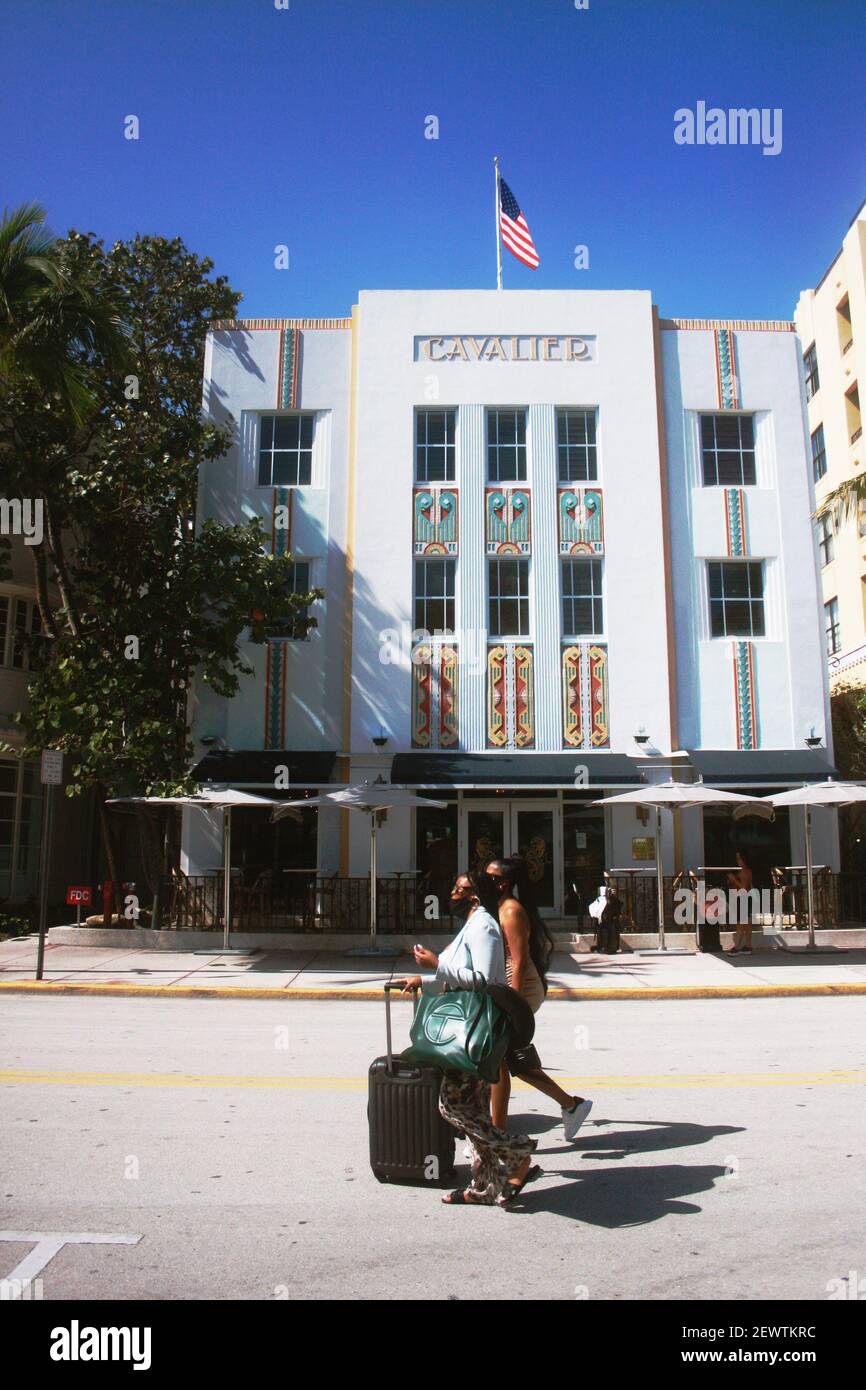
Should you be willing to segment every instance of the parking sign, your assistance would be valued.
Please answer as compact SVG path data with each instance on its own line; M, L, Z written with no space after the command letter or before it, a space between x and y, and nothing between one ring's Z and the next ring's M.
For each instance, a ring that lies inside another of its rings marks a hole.
M41 756L41 783L45 785L58 785L62 784L63 764L63 753L56 750L44 749Z

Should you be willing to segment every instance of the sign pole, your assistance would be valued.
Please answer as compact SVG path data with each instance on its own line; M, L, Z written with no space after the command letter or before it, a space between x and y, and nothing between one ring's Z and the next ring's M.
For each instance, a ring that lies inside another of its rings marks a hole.
M50 863L50 845L52 826L53 800L54 785L62 785L63 773L63 754L59 750L43 749L41 758L40 777L41 784L46 787L44 819L42 829L38 950L37 957L36 980L43 979L45 938L47 919L48 876Z
M42 980L44 968L44 954L47 917L48 876L50 860L50 843L52 824L53 798L54 785L48 782L46 791L45 814L43 829L40 877L39 931L36 980Z
M496 230L497 262L497 289L502 291L502 268L501 245L500 212L500 156L494 156L495 172L495 208Z

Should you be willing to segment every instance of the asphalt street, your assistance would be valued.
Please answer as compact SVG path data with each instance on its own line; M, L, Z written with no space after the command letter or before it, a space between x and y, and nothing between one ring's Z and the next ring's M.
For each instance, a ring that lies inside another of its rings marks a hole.
M370 1059L384 1051L384 1009L374 1003L5 996L0 1005L5 1052L0 1073L0 1278L38 1276L44 1299L550 1299L827 1299L834 1280L866 1277L866 1105L866 1023L860 998L551 1002L539 1015L537 1039L544 1062L565 1088L593 1097L594 1109L576 1145L565 1144L556 1106L536 1092L519 1088L512 1100L513 1128L536 1135L543 1174L514 1209L444 1207L437 1190L379 1185L368 1170L365 1079ZM410 1007L395 1005L396 1039L406 1038Z

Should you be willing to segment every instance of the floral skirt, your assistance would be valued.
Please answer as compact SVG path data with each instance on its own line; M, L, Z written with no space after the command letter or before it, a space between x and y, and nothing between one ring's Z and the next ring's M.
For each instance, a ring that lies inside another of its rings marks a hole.
M441 1083L439 1107L440 1113L449 1124L466 1134L475 1152L476 1160L469 1189L490 1204L501 1202L509 1179L514 1176L523 1162L537 1147L537 1140L528 1136L517 1136L493 1126L490 1115L490 1085L479 1077L465 1072L445 1072Z

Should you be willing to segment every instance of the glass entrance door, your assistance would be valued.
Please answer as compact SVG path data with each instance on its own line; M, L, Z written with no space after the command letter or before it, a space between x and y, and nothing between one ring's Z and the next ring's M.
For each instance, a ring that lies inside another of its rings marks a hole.
M463 804L460 862L483 871L494 858L519 854L525 861L540 907L546 915L558 915L561 910L560 889L562 876L561 861L560 809L556 801L474 801Z

